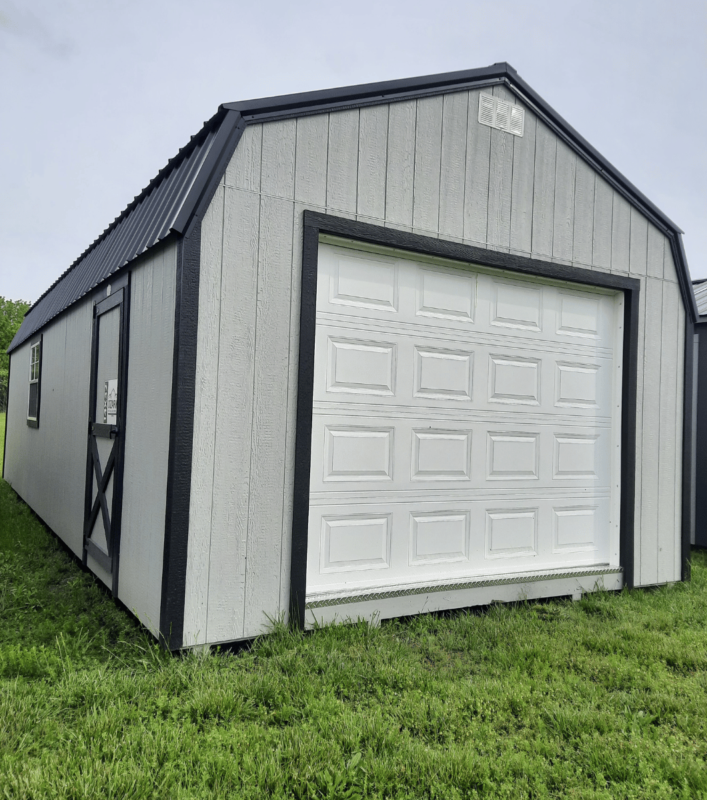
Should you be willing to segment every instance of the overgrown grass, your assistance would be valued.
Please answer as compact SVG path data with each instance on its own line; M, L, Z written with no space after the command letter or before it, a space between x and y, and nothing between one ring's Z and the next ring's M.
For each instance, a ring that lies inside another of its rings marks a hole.
M279 628L240 654L168 656L82 572L5 483L0 483L0 796L12 798L185 798L189 797L392 798L668 798L707 797L707 559L696 553L692 582L656 590L590 595L577 604L565 601L492 607L486 613L420 617L372 628L364 624L328 628L307 635Z

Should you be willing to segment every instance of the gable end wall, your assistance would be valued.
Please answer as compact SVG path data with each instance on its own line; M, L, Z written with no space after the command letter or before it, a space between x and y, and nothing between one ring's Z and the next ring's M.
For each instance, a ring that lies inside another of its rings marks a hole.
M638 586L680 580L683 359L685 316L669 241L526 107L524 137L515 137L477 123L479 89L414 100L247 126L203 221L189 542L183 645L250 638L268 629L269 620L285 615L288 608L303 210L310 209L437 238L638 278L641 282L638 379L636 518L635 578ZM523 105L506 87L496 86L493 94Z

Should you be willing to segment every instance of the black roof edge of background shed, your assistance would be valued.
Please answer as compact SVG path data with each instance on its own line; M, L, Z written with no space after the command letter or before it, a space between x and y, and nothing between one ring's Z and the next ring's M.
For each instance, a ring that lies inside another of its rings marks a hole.
M488 67L222 104L218 111L134 199L113 222L31 306L20 329L7 350L12 351L96 286L169 235L183 235L193 218L207 184L211 184L216 164L222 164L221 153L230 140L230 133L241 119L246 123L300 116L371 105L503 83L565 142L670 238L683 302L693 324L699 317L681 236L682 230L646 197L525 82L509 63L499 62ZM86 274L82 280L75 280L81 266ZM101 245L106 252L97 253Z

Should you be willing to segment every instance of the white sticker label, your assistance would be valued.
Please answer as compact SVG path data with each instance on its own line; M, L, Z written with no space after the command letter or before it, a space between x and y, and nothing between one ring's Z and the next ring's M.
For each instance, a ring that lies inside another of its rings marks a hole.
M103 422L107 424L116 425L117 421L118 379L113 379L105 381L104 392L103 417Z

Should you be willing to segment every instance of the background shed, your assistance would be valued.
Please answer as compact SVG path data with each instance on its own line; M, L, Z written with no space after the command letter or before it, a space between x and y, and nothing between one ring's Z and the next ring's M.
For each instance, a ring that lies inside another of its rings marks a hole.
M153 631L174 647L247 639L266 630L270 620L292 612L302 623L360 615L388 616L534 596L669 582L684 578L692 524L692 385L694 301L678 229L505 64L479 70L226 105L30 311L13 344L5 476L32 507ZM95 332L118 302L124 315L122 396L115 423L100 422L101 358ZM101 484L86 437L114 443L118 492ZM41 379L38 424L27 425L28 371L34 342L41 344ZM105 548L95 525L119 527ZM104 516L100 494L114 507Z

